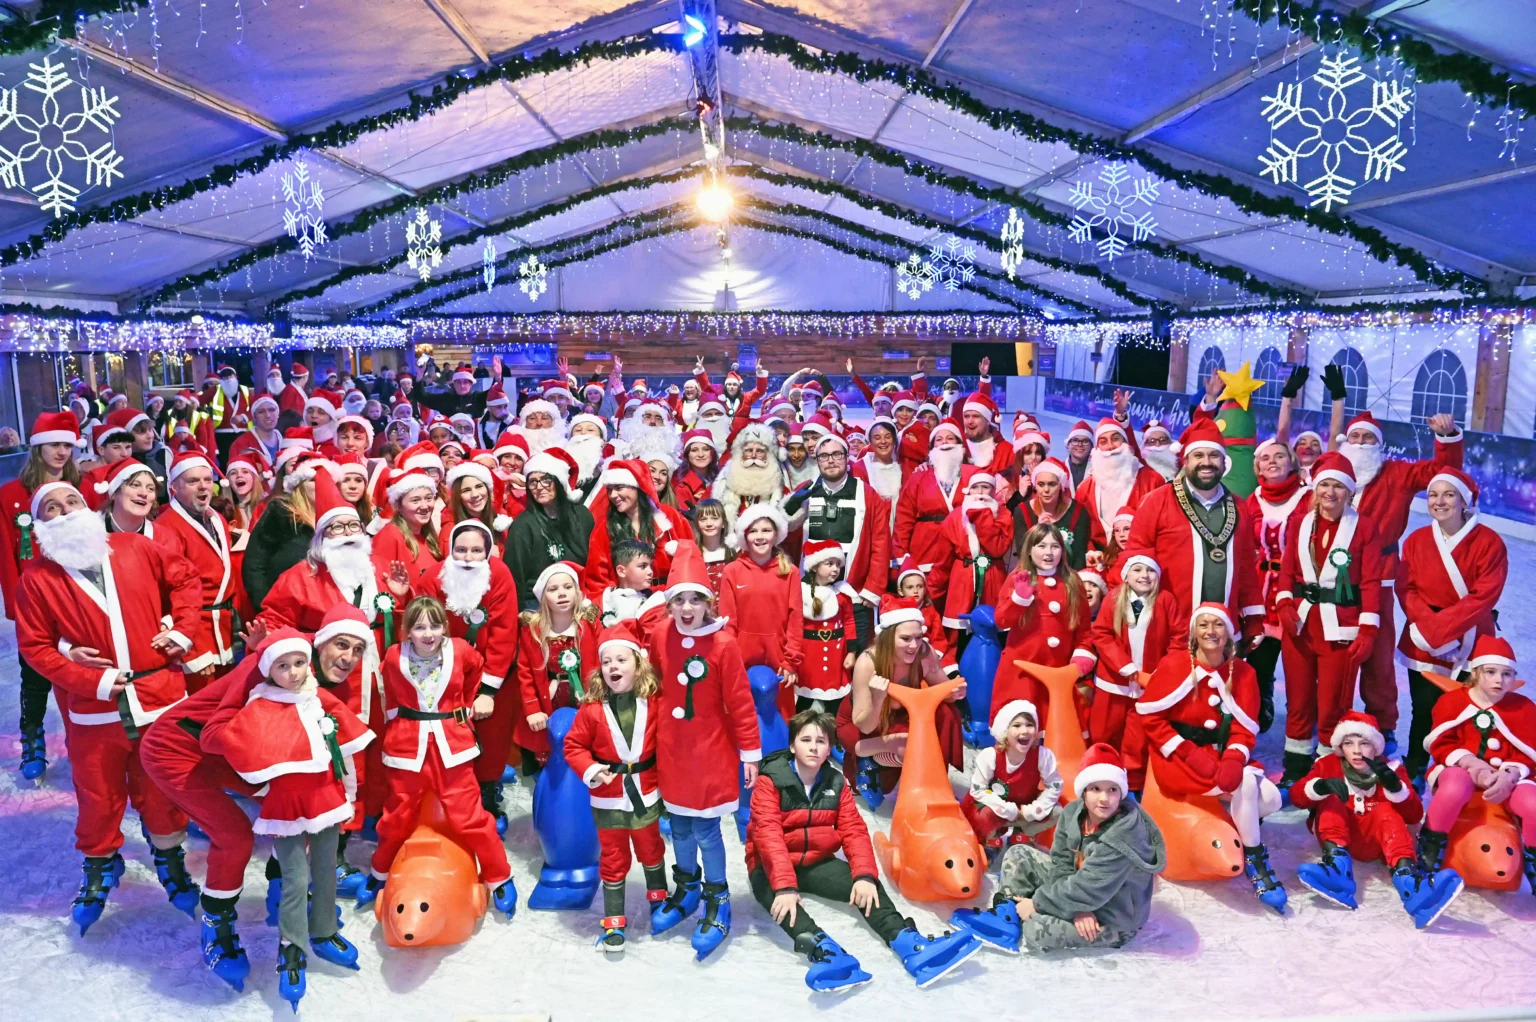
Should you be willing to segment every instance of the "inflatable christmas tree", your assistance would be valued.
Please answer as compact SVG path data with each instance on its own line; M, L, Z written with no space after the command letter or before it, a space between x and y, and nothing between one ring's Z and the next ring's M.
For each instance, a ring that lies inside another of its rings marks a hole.
M1228 470L1223 479L1224 485L1237 496L1246 498L1255 490L1257 483L1254 466L1254 454L1256 442L1256 426L1250 403L1252 393L1264 385L1264 381L1256 380L1251 376L1250 363L1245 360L1236 373L1217 370L1226 387L1219 396L1220 405L1216 421L1222 433L1229 464Z

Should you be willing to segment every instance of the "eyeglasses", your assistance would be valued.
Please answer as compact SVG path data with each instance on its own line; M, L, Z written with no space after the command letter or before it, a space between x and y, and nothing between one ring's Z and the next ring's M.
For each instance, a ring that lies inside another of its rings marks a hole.
M331 536L340 536L358 534L363 532L363 526L359 520L349 518L327 524L324 535Z
M837 450L822 452L818 452L816 456L818 460L833 461L846 460L847 456L847 452L841 449Z
M526 487L529 489L555 489L557 484L553 477L540 475L529 477L526 481Z

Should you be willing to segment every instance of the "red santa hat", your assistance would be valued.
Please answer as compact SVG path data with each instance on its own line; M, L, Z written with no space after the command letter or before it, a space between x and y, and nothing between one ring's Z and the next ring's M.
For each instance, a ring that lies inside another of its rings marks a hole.
M965 400L962 406L962 414L966 412L974 412L980 414L990 423L996 423L998 419L998 409L996 403L987 395L978 391L969 395Z
M268 485L272 481L273 470L264 453L257 449L248 448L231 457L226 472L226 476L237 467L247 468L252 471Z
M980 467L972 466L962 466L962 473L963 489L968 492L972 487L979 485L987 485L995 490L998 480L997 476Z
M1127 773L1119 752L1110 744L1099 742L1090 746L1082 758L1074 783L1074 796L1080 798L1089 786L1098 783L1109 783L1117 786L1122 796L1129 790Z
M1093 432L1085 420L1078 420L1073 426L1065 438L1069 442L1075 439L1079 439L1094 440Z
M623 459L610 462L599 478L599 485L603 487L615 486L642 489L649 485L650 481L648 466L642 461L637 459Z
M691 541L685 540L679 542L668 573L665 597L669 601L682 594L692 592L711 599L714 595L710 584L706 566L700 548Z
M493 453L499 457L509 449L517 451L521 453L525 461L531 456L531 449L525 436L520 433L509 430L503 430L493 448Z
M798 389L802 392L802 396L813 396L819 400L823 393L821 385L815 378L805 381Z
M389 504L396 505L406 495L414 490L427 489L436 493L437 485L423 470L411 468L397 468L388 473L386 493Z
M553 419L557 421L561 418L561 414L557 406L550 401L542 398L537 398L524 403L519 410L518 419L520 423L525 424L528 417L535 413L543 413L548 415Z
M1463 470L1447 466L1439 469L1431 479L1426 489L1438 482L1450 485L1461 495L1467 507L1472 508L1476 506L1479 494L1478 484Z
M1238 634L1233 622L1229 608L1224 604L1212 601L1207 601L1200 604L1192 611L1189 624L1192 630L1199 617L1208 615L1218 617L1226 626L1230 635L1235 638Z
M807 443L812 442L808 434L815 433L833 433L833 423L830 417L820 413L816 413L806 419L801 425L802 433L807 435Z
M915 574L924 579L926 584L926 575L909 553L905 553L897 565L896 584L898 590L901 583L907 575Z
M1146 423L1143 429L1142 436L1144 441L1154 436L1160 436L1166 438L1171 442L1173 438L1169 429L1162 423L1158 420L1154 419Z
M895 436L899 436L900 429L894 420L887 416L877 415L870 422L866 431L866 435L872 435L874 431L877 427L882 427L887 429ZM848 432L853 432L856 427L850 426Z
M1319 447L1325 447L1321 435L1314 430L1304 430L1294 436L1291 440L1291 449L1294 451L1301 441L1309 438L1315 441Z
M1022 714L1028 715L1038 726L1040 718L1037 708L1032 702L1024 699L1014 699L1002 705L993 717L989 730L995 741L1000 745L1004 742L1008 729L1014 718Z
M1187 460L1189 454L1196 450L1202 449L1217 450L1227 459L1226 450L1220 429L1213 419L1197 419L1185 430L1179 439L1179 453L1181 460Z
M440 457L446 457L448 451L451 449L456 452L461 459L467 457L468 449L461 439L453 437L436 446Z
M1272 436L1260 442L1255 446L1253 455L1255 462L1267 449L1274 448L1291 450L1279 441L1278 437Z
M1330 480L1340 483L1352 494L1357 490L1357 483L1352 464L1342 452L1330 451L1321 455L1312 467L1312 483L1314 487L1323 480Z
M315 479L321 467L329 464L324 457L314 452L300 451L291 458L287 459L283 482L283 487L286 492L294 492L301 484Z
M714 439L713 434L707 430L701 429L693 429L684 433L682 437L682 449L685 455L690 445L697 443L706 444L712 450L717 450Z
M952 420L945 419L940 421L931 431L929 439L930 447L935 446L939 436L944 433L952 435L957 441L963 443L965 438L963 428Z
M326 462L325 466L331 475L338 483L345 476L349 474L360 475L366 479L369 474L369 467L367 461L362 455L351 452L337 454Z
M1071 482L1071 474L1069 468L1058 459L1051 456L1039 462L1030 472L1030 481L1038 485L1038 478L1043 474L1054 474L1063 486L1070 488Z
M473 478L482 482L488 490L494 490L493 478L488 468L472 460L464 460L449 470L445 478L445 483L450 489L457 480L464 478Z
M316 534L323 534L329 523L339 518L347 517L358 518L358 512L352 504L344 499L334 478L330 472L316 474L314 479L315 489L314 501L315 513L315 523L314 530Z
M66 443L77 446L81 445L79 423L73 412L66 411L40 413L35 420L29 438L29 445L34 446L52 443Z
M609 432L607 422L601 416L590 413L579 413L570 419L569 423L568 436L577 425L585 423L596 426L600 437L607 439Z
M1376 717L1366 712L1351 710L1342 715L1332 733L1329 745L1337 753L1344 737L1355 736L1366 739L1372 748L1372 757L1380 757L1385 751L1385 738L1379 727Z
M648 654L636 636L636 621L621 621L604 628L599 635L597 650L600 659L605 648L616 646L628 649L638 658L645 658Z
M350 425L356 426L364 432L369 446L373 443L375 435L373 425L365 416L357 414L348 414L339 419L338 430L343 426Z
M487 391L485 403L487 407L494 406L503 406L509 404L509 399L501 382L497 381L491 385Z
M763 502L751 505L740 512L733 523L733 543L738 549L745 550L746 546L745 539L746 533L750 526L760 520L766 519L775 526L775 545L784 543L789 533L789 521L783 510L774 504Z
M547 474L558 480L568 495L574 494L579 477L579 465L570 453L559 447L553 447L526 459L524 469L525 479L535 474Z
M481 448L475 448L468 451L469 459L490 469L497 468L497 460L496 456L492 451Z
M578 603L582 586L583 570L581 566L572 561L564 560L550 565L541 572L534 583L533 590L536 599L541 603L545 592L552 579L562 574L570 576L575 583L578 594Z
M1128 506L1119 509L1115 514L1111 522L1111 527L1118 525L1122 523L1130 524L1134 522L1135 510Z
M1086 567L1078 572L1079 579L1084 582L1093 584L1097 586L1102 594L1107 594L1109 587L1103 575L1098 571L1092 568Z
M1017 451L1031 444L1038 445L1048 452L1051 444L1050 434L1031 424L1020 430L1016 430L1013 440L1013 445Z
M819 407L824 408L831 407L835 407L841 410L844 407L840 399L835 391L829 391L822 400Z
M133 476L141 472L154 476L151 467L131 457L118 461L109 468L104 478L94 484L97 493L111 497Z
M848 450L848 443L843 437L834 432L829 432L815 441L814 453L819 454L823 448L838 448L845 452Z
M188 388L183 388L176 393L174 397L181 400L191 407L195 408L200 406L201 403L196 394Z
M275 464L275 468L281 468L299 454L310 452L314 450L313 431L307 427L292 427L285 431L281 440Z
M1128 439L1125 427L1112 417L1102 417L1095 428L1093 438L1095 442L1106 433L1111 432L1118 434L1122 440Z
M419 442L404 450L397 457L396 468L405 470L424 471L428 469L444 470L444 464L440 455L438 446L428 439Z
M1155 551L1145 548L1129 549L1123 553L1120 562L1120 573L1123 578L1130 565L1137 564L1142 564L1150 568L1156 575L1161 576L1162 569L1155 557Z
M343 400L342 396L333 391L325 389L317 389L309 394L305 404L306 411L312 408L318 409L334 420L341 416Z
M278 401L269 393L264 393L254 398L251 404L251 409L253 413L264 406L269 404L276 408L278 407Z
M629 393L642 395L646 394L648 390L645 378L636 378L632 383Z
M916 412L919 403L915 395L909 390L899 390L892 395L892 412L904 408Z
M1384 443L1384 433L1381 427L1369 410L1359 412L1348 421L1344 430L1345 436L1356 429L1365 429L1371 432L1376 436L1378 443Z
M306 365L298 361L294 361L290 371L290 375L294 381L298 382L309 379L309 370Z
M200 468L206 468L217 475L214 465L206 455L200 451L185 451L177 455L172 462L167 473L167 483L173 483L183 474L188 471Z
M1510 643L1505 638L1485 634L1476 639L1471 658L1467 664L1468 669L1491 665L1505 666L1515 668L1517 664L1514 652Z
M574 400L574 396L569 388L567 380L555 378L540 382L540 390L542 399L553 403L555 398L562 397L568 401Z
M348 603L339 601L328 610L322 619L321 625L315 634L313 644L318 647L339 636L349 636L363 641L371 646L374 639L374 635L363 610Z
M582 393L584 398L593 403L600 401L605 391L605 387L603 383L598 380L594 379L582 386Z
M494 551L494 535L491 528L478 518L469 517L456 522L449 531L447 542L447 549L451 551L455 538L461 531L472 530L481 532L485 539L485 546L488 551Z
M702 417L705 413L713 411L722 415L726 414L726 407L720 398L714 395L710 395L701 400L698 409L698 414Z
M59 480L44 483L37 488L31 496L30 505L31 518L34 522L39 518L41 509L49 494L61 490L70 490L84 498L79 489L73 484ZM120 465L132 462L147 471L147 467L130 458L116 464ZM31 522L18 522L18 525L29 525ZM101 484L97 483L99 489Z
M815 567L822 562L835 559L841 563L845 558L845 552L841 543L835 540L825 539L823 540L810 540L805 543L802 553L802 572L808 574L814 571Z
M130 433L142 422L152 422L149 416L140 409L129 407L120 407L109 413L105 419L106 424L114 429Z
M294 653L301 653L311 657L313 653L312 646L304 634L293 628L285 626L267 635L257 650L259 673L269 679L272 666L279 658Z
M883 596L876 622L876 632L882 632L888 628L904 623L911 622L923 623L924 619L921 607L914 599L887 594Z

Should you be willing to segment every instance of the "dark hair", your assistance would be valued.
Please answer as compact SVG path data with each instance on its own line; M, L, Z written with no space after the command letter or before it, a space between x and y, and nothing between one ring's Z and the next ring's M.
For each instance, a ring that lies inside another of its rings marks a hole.
M792 744L799 733L808 727L817 727L826 735L832 748L840 745L837 733L836 721L833 716L814 706L798 713L788 721L788 740Z
M613 546L611 553L612 564L616 567L628 565L637 559L643 557L654 559L654 548L648 543L637 540L623 540Z
M280 432L299 427L303 425L303 419L299 413L295 412L290 409L280 411L280 413L275 428Z

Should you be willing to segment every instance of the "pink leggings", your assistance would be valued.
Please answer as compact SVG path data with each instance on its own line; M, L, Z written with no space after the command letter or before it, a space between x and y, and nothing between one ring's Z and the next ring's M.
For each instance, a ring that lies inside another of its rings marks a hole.
M1433 794L1427 813L1427 825L1434 830L1447 834L1454 826L1462 809L1477 790L1468 771L1458 766L1451 766L1443 769L1436 778ZM1519 818L1522 843L1528 847L1536 847L1536 785L1521 783L1516 786L1506 803L1508 810Z

